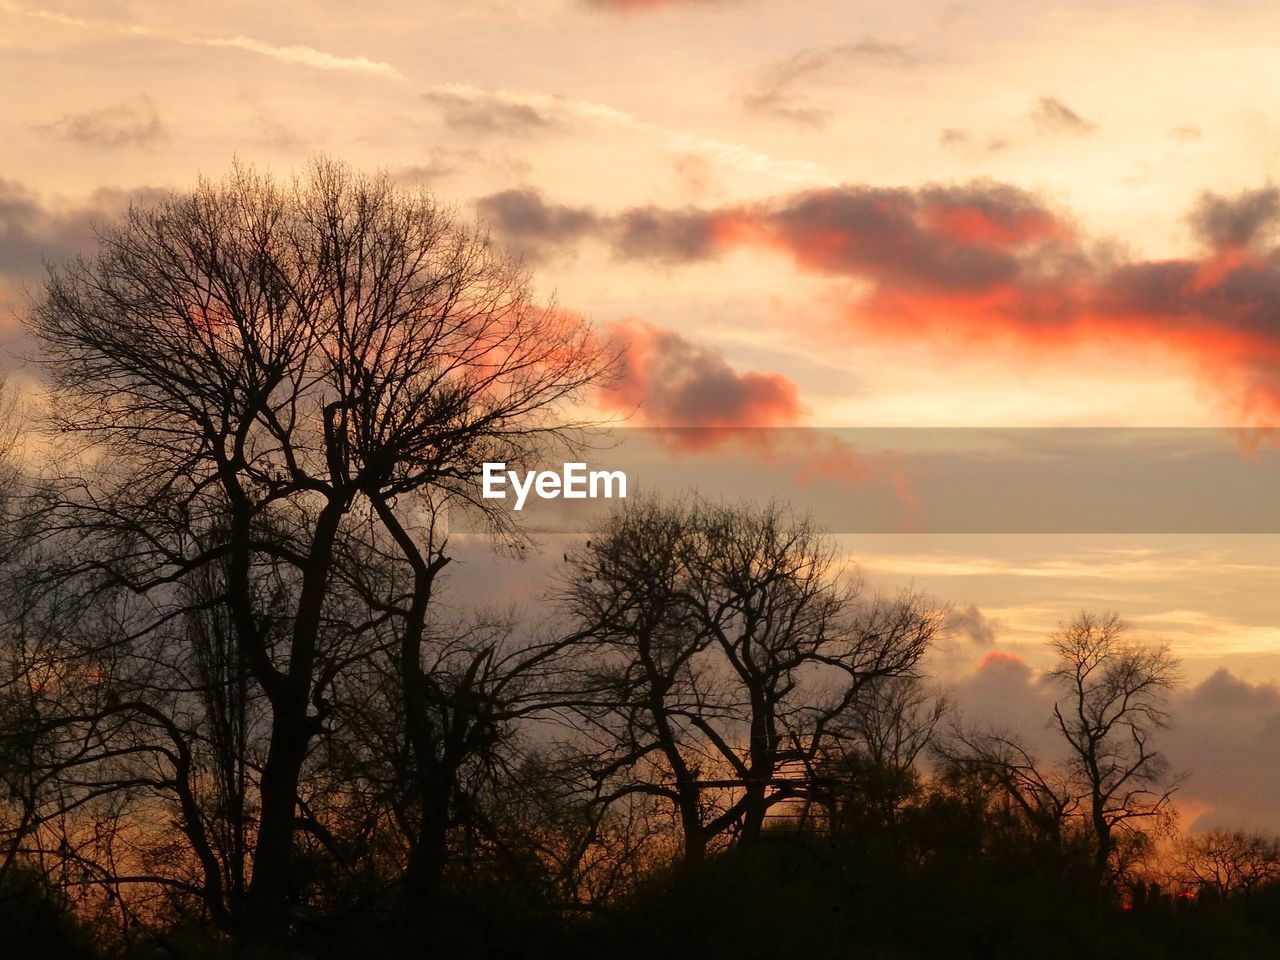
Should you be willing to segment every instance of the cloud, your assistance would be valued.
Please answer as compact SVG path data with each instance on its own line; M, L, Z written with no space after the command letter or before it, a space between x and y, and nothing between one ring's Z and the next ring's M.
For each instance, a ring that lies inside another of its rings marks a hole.
M1025 115L991 133L979 133L963 127L950 127L942 129L938 142L944 148L976 160L1007 149L1051 137L1073 136L1084 137L1093 134L1098 129L1097 124L1085 118L1057 98L1045 96L1037 99Z
M623 367L615 380L599 391L595 401L603 409L631 418L633 425L660 429L656 439L671 453L681 455L734 451L754 462L780 463L792 471L794 484L806 485L818 479L842 483L872 483L888 488L904 508L903 525L915 522L917 509L908 480L900 471L894 455L886 451L877 459L869 458L846 440L813 430L795 429L805 413L796 383L777 372L735 370L717 350L634 317L606 328L602 333L618 347Z
M392 175L400 183L409 186L431 186L448 177L463 173L484 170L503 180L519 180L527 177L531 171L530 163L507 151L488 148L436 146L428 149L418 162L393 169Z
M397 168L392 173L393 178L400 184L411 187L429 186L440 180L452 176L465 166L478 164L482 161L477 151L465 150L454 151L444 148L435 148L430 150L422 162Z
M68 15L55 11L29 8L4 0L0 0L0 11L70 27L135 36L154 36L151 30L135 25L113 23Z
M1189 827L1197 830L1232 827L1280 832L1273 800L1280 788L1280 756L1274 747L1280 728L1280 691L1271 683L1249 683L1222 668L1197 685L1179 690L1173 701L1173 727L1165 736L1165 748L1175 769L1190 773L1182 792L1202 813Z
M622 259L678 263L709 258L719 250L713 223L703 212L693 209L683 212L654 207L633 209L614 216L601 214L589 208L550 203L537 191L528 188L507 190L480 198L477 202L477 210L513 252L534 260L543 259L566 246L586 238L605 240Z
M334 70L369 74L394 78L402 78L402 74L389 63L370 59L363 56L343 56L333 54L303 45L278 45L239 35L228 38L206 38L181 41L187 43L213 47L233 48L265 56L285 62L323 70Z
M714 255L721 248L715 221L707 219L695 210L673 211L655 207L631 209L609 221L609 241L618 255L625 259L678 263L705 259Z
M600 228L600 218L588 209L547 203L538 192L528 189L510 189L480 198L476 204L479 215L504 241L513 254L532 260L543 259L553 251L595 233Z
M1062 222L1029 193L1015 187L984 181L964 186L934 186L916 189L852 187L803 193L778 204L724 213L717 234L728 244L760 244L787 252L802 266L815 272L872 278L887 288L966 290L986 290L1012 281L1022 274L1029 258L1068 253L1071 239Z
M1202 197L1191 217L1204 249L1195 256L1163 260L1125 260L1090 250L1069 221L1024 191L987 182L964 187L928 188L912 191L854 188L809 192L767 208L714 214L725 223L716 233L726 245L759 244L780 251L805 271L862 279L867 291L847 304L847 323L895 336L967 343L975 336L997 336L1035 351L1109 339L1136 344L1157 344L1186 358L1238 415L1257 423L1280 415L1280 249L1257 247L1275 221L1276 197L1266 189L1236 198Z
M53 11L24 7L5 0L0 0L0 11L78 29L178 43L186 45L237 49L289 63L301 65L316 69L346 71L402 79L402 74L390 64L360 56L342 56L303 45L280 45L240 35L229 37L189 37L173 36L142 26L72 16Z
M58 211L44 205L36 195L17 182L0 179L0 278L13 285L35 281L42 273L45 260L64 260L91 244L91 224L95 210L87 207Z
M28 294L36 295L45 276L45 264L65 261L78 255L92 253L96 243L92 228L114 218L134 199L145 201L161 192L145 188L127 192L107 189L97 191L76 203L53 203L17 182L0 178L0 374L5 374L25 357L35 356L39 349L27 337L25 328L11 321L28 307Z
M51 248L66 247L66 227L41 207L35 196L15 181L0 180L0 279L11 284L29 279L40 269L43 255Z
M1189 215L1188 220L1199 239L1211 247L1219 249L1245 247L1267 239L1274 239L1274 228L1280 220L1280 189L1269 186L1263 188L1246 191L1230 197L1207 193L1201 196Z
M795 383L780 374L768 372L738 372L715 350L695 343L674 331L663 329L635 318L613 326L606 332L625 349L622 374L600 397L603 407L626 414L635 410L640 422L648 426L710 428L770 427L795 425L802 412Z
M1029 113L1029 117L1036 126L1043 131L1051 133L1063 133L1075 135L1088 135L1096 130L1096 124L1087 120L1060 100L1053 97L1039 97Z
M1042 762L1050 763L1061 757L1060 745L1048 725L1052 717L1053 691L1027 662L1017 655L993 649L986 654L976 668L952 684L950 696L963 726L970 729L995 731L1014 734Z
M946 149L960 151L972 155L981 155L995 153L1006 149L1012 144L1007 137L996 136L982 137L964 128L946 128L939 134L939 144Z
M95 244L93 225L108 221L125 209L131 200L147 200L163 192L146 187L131 191L101 189L75 205L52 205L18 182L0 179L0 287L12 298L22 286L37 283L44 275L44 263L70 259L78 254L91 252Z
M518 235L527 243L559 243L588 235L608 243L618 257L667 263L689 263L712 259L738 246L761 246L785 252L807 269L820 273L853 275L879 280L892 287L980 290L1017 279L1030 252L1052 249L1065 256L1072 242L1068 229L1032 195L1019 188L988 182L959 187L887 188L853 186L804 192L774 202L709 210L644 207L604 216L589 209L551 205L534 193L521 194L524 206L543 215L520 219L514 226L526 228Z
M823 167L810 161L778 159L744 144L714 139L652 123L627 112L598 103L547 94L485 89L465 84L441 84L427 91L427 98L452 98L451 110L465 123L531 122L576 119L628 129L657 140L663 148L679 154L695 155L708 162L745 172L797 183L826 183L834 180ZM141 26L71 16L51 11L23 7L6 0L0 0L0 11L79 29L187 45L236 49L315 69L348 71L397 80L406 78L393 64L361 56L343 56L303 45L276 44L240 35L229 37L187 37L170 35ZM615 9L629 9L637 0L603 5ZM648 0L641 0L639 8L662 5ZM723 2L727 0L679 0L683 2Z
M971 604L966 607L953 609L948 613L943 628L951 637L961 637L978 646L989 646L994 643L996 634L995 629L996 624L985 617L976 605Z
M803 88L828 82L841 71L861 66L896 68L909 67L917 61L903 46L875 40L866 40L856 43L803 50L764 69L750 88L739 96L747 111L753 114L818 126L831 116L830 111L810 106L805 99Z
M566 241L563 225L571 223L573 234L607 244L619 258L671 264L709 262L743 246L774 251L792 261L800 270L842 281L844 305L840 324L852 334L923 341L944 349L970 348L977 339L1034 356L1104 341L1160 348L1183 359L1193 373L1218 394L1225 412L1244 427L1280 423L1280 244L1275 235L1280 197L1271 186L1232 197L1206 194L1195 203L1189 218L1201 249L1183 257L1156 260L1121 257L1117 245L1092 243L1080 234L1069 216L1022 188L983 179L969 184L895 188L854 185L806 190L763 202L714 208L636 208L606 215L583 207L572 218L564 208L545 230L527 232L525 242ZM829 320L812 334L830 336Z
M479 98L466 96L456 91L442 89L428 92L422 95L425 101L439 107L445 120L451 127L470 133L494 133L512 135L526 135L531 132L550 130L562 126L561 118L551 111L531 103L506 101L499 98Z
M306 144L306 138L291 126L265 111L260 110L255 113L252 123L260 142L279 150L295 150Z
M157 108L149 97L141 95L135 98L90 111L68 114L45 128L55 136L86 145L113 148L150 145L166 136Z
M808 184L832 182L832 177L819 165L808 161L779 159L743 144L718 140L652 123L627 112L596 102L546 94L482 88L464 84L441 84L427 91L428 95L444 95L454 100L459 110L466 104L479 111L528 111L553 123L584 123L629 130L655 140L664 148L677 154L696 156L709 163L785 181Z

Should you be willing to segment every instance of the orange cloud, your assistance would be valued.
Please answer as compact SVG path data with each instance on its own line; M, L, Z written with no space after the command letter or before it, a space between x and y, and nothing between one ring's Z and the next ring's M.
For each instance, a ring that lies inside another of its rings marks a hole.
M624 347L623 369L619 379L600 392L600 403L607 409L625 414L634 411L639 422L648 426L687 428L727 428L791 426L798 422L802 411L796 384L786 377L772 372L739 372L733 369L718 352L691 341L675 331L662 329L635 317L613 326L606 332Z
M1030 668L1022 658L1016 655L999 651L989 651L975 669L975 674L991 670L1002 670L1011 671L1021 675L1029 675Z
M991 183L959 188L928 188L918 191L855 187L809 191L772 204L708 214L707 222L717 247L762 246L777 251L808 272L860 279L866 290L848 304L844 319L862 335L922 339L965 348L996 341L1034 354L1108 342L1157 346L1183 357L1236 413L1252 423L1280 423L1280 247L1271 236L1280 218L1280 193L1269 188L1230 198L1204 196L1189 218L1203 246L1201 255L1181 259L1113 261L1086 253L1073 226L1025 192ZM688 211L678 213L684 235L690 232Z
M506 218L523 243L549 245L591 238L608 244L618 258L669 263L707 262L739 246L774 250L808 273L859 280L859 293L847 303L842 322L863 337L926 339L952 349L989 349L992 343L1036 355L1101 344L1151 345L1178 355L1221 397L1228 408L1251 425L1280 424L1280 189L1265 188L1230 197L1203 195L1187 217L1202 246L1197 255L1167 260L1122 259L1091 249L1070 219L1027 191L987 180L966 185L887 188L855 185L809 190L765 202L709 210L641 208L611 214L547 204L537 195L522 198L526 216ZM772 404L785 408L777 392Z
M736 371L719 352L638 318L630 318L603 331L618 345L622 358L621 375L598 392L597 402L603 409L633 417L638 426L658 428L657 439L672 455L721 455L788 467L793 483L804 486L820 480L845 484L864 483L888 487L903 506L902 528L918 529L924 514L900 459L891 451L881 451L871 458L840 437L798 426L804 414L796 384L778 372Z

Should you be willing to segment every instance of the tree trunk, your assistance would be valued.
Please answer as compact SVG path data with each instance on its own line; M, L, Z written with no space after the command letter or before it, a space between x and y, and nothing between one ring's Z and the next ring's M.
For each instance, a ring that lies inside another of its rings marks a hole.
M767 784L761 780L751 779L746 784L743 805L744 815L740 842L747 844L755 842L760 838L765 821Z
M1093 805L1092 817L1097 843L1095 851L1094 866L1099 880L1104 879L1108 874L1112 850L1111 831L1111 824L1107 821L1101 801L1095 798Z
M274 718L269 748L260 783L260 827L254 855L252 876L246 900L250 936L267 940L279 939L288 929L292 858L298 784L309 747L311 727L305 716L305 700L303 710L290 711L294 716Z
M316 724L307 714L312 689L315 653L336 536L344 505L340 498L331 499L318 518L293 624L288 671L282 673L271 666L271 673L259 677L272 705L272 726L268 752L260 780L260 823L246 903L250 936L270 940L279 939L288 931L293 842L295 832L298 786ZM270 666L263 635L253 638L262 646L249 662L252 671L256 663Z
M423 807L420 815L417 843L411 850L404 877L404 922L405 938L402 946L405 956L420 956L435 936L439 922L443 881L448 858L448 837L449 821L447 796L439 796L437 791L426 790L422 799Z
M775 740L770 703L766 693L752 678L746 678L750 689L751 711L750 743L748 748L749 768L743 800L743 819L741 842L747 844L756 842L762 833L767 811L767 795L774 764Z
M440 551L428 561L385 499L374 499L374 509L414 572L414 591L399 643L399 671L405 715L405 735L415 762L417 797L420 807L417 841L410 850L403 881L404 950L407 956L423 949L434 933L447 858L449 808L455 770L446 764L447 758L437 758L437 750L448 731L435 732L428 709L421 657L426 618L431 602L435 578L451 560Z

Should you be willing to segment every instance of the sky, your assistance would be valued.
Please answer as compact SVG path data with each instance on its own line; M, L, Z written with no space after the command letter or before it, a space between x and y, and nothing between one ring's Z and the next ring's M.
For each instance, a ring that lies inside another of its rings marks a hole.
M196 5L149 2L0 3L0 348L13 383L39 382L18 320L45 262L92 250L92 228L133 201L224 173L235 158L285 177L319 152L430 190L531 265L540 291L629 347L623 380L593 400L602 412L639 426L938 429L1003 427L1264 428L1280 425L1280 58L1274 55L1280 10L1264 2L799 2L775 0L526 0L522 2L285 2ZM1280 723L1280 536L1184 526L1183 532L931 532L926 500L923 521L906 533L845 533L841 539L871 585L891 591L911 583L954 606L951 634L933 665L979 713L1038 696L1046 633L1078 609L1117 609L1141 639L1167 640L1185 663L1172 746L1211 772L1183 791L1198 821L1257 818L1280 785L1280 766L1258 746ZM908 491L912 479L887 468L850 472L848 483L881 482ZM1268 433L1238 455L1274 467ZM532 585L551 562L536 561L501 583ZM811 445L770 451L773 460L831 455ZM1237 784L1221 757L1261 779ZM1170 512L1200 510L1191 496Z

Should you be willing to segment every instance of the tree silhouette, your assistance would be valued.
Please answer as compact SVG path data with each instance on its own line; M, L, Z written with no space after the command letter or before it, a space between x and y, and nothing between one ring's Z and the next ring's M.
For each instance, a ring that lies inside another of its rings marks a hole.
M1194 890L1210 889L1222 897L1239 893L1247 895L1255 889L1280 879L1280 840L1273 836L1239 830L1212 830L1205 833L1181 838L1174 845L1173 877L1177 882Z
M587 719L608 744L595 768L605 798L641 792L667 800L678 814L687 859L701 860L710 842L731 829L744 844L759 838L768 810L784 799L803 795L828 745L840 736L859 697L885 678L911 676L939 626L939 615L918 595L862 599L859 586L843 577L832 545L810 522L774 504L759 508L722 506L693 500L673 503L642 501L625 506L570 554L566 601L580 636L590 641L612 683ZM787 765L797 768L794 776L782 776Z
M448 590L461 525L518 556L531 541L510 513L479 495L481 462L530 466L590 439L580 399L612 371L616 357L579 317L535 302L527 273L430 197L323 159L285 183L244 170L138 207L101 230L95 255L54 269L30 314L50 380L44 472L16 468L11 417L0 422L0 919L29 956L424 955L571 957L701 953L914 956L1273 956L1280 941L1280 859L1274 838L1225 830L1175 840L1166 872L1141 874L1125 861L1171 813L1176 783L1155 744L1179 670L1168 648L1131 641L1117 615L1080 613L1050 636L1054 756L1037 755L1025 730L965 728L924 672L943 612L918 591L873 595L813 520L785 505L632 497L566 550L556 580L538 600L510 611L457 603ZM1119 885L1156 876L1202 895L1173 897L1153 884Z
M1049 640L1058 662L1047 675L1062 692L1054 707L1055 724L1070 748L1069 764L1082 786L1082 798L1095 841L1095 867L1101 875L1107 871L1116 848L1115 831L1137 821L1167 814L1176 784L1167 782L1167 760L1149 744L1152 733L1168 724L1167 695L1179 678L1178 662L1165 647L1134 644L1125 637L1126 626L1114 612L1100 615L1083 612L1059 627Z
M45 537L75 538L79 563L60 564L60 575L97 575L90 589L125 587L153 606L152 629L193 610L180 585L216 567L212 580L245 670L268 704L266 752L256 778L258 818L243 920L264 935L282 932L288 921L300 778L331 705L337 674L358 657L370 623L396 621L406 733L419 754L417 768L427 778L421 654L433 580L445 563L442 511L479 510L499 536L518 536L507 516L485 508L475 483L480 461L520 462L572 436L563 405L607 371L610 358L578 318L533 303L526 273L424 194L404 194L385 176L365 178L321 159L301 178L284 185L239 167L225 180L139 208L100 231L97 255L54 270L31 316L55 392L49 417L68 447L44 509ZM390 599L338 589L341 564L364 549L407 564L411 589ZM82 453L93 461L84 471L74 469Z

